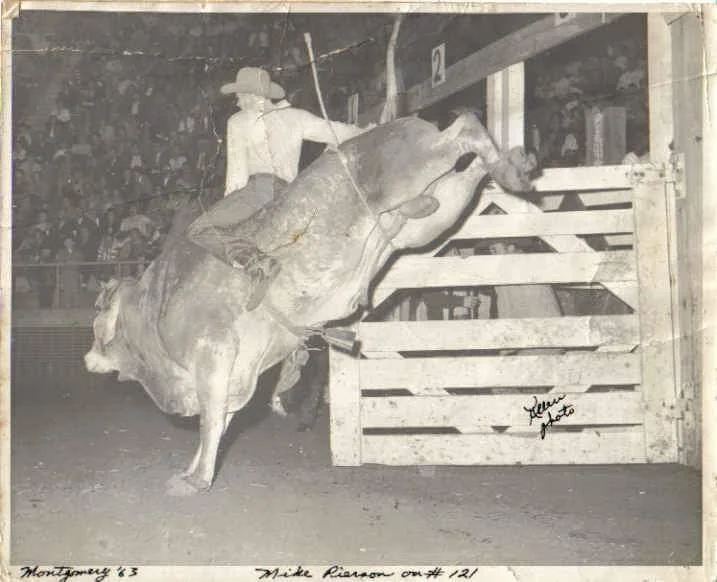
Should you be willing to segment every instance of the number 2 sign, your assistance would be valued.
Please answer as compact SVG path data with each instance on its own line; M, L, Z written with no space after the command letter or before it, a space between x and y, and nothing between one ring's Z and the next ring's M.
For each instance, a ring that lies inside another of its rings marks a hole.
M445 65L445 43L432 49L431 57L432 67L432 88L445 82L446 78Z

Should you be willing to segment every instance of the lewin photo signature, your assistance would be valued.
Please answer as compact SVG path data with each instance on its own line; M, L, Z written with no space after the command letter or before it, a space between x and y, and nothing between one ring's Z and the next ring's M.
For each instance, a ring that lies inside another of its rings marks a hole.
M549 400L543 400L539 401L537 397L533 396L533 403L531 407L522 407L529 414L530 424L532 427L533 419L541 419L540 434L541 440L544 439L548 428L565 417L572 415L575 411L575 405L564 403L558 408L553 408L566 398L565 393L556 398Z

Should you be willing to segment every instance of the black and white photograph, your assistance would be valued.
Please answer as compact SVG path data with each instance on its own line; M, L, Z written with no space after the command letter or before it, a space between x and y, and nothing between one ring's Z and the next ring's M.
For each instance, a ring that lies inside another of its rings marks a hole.
M266 4L3 2L2 314L3 390L3 564L17 579L104 580L149 576L152 566L178 567L171 579L183 579L181 567L242 566L233 579L540 580L702 580L715 564L710 503L715 500L714 446L703 432L714 421L715 271L717 180L708 166L717 131L709 112L717 60L717 11L702 5L661 7L582 6L578 12L557 12L553 6Z

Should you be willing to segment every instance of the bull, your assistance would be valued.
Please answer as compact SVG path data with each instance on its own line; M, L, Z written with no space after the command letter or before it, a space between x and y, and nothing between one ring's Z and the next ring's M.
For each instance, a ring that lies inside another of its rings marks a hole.
M294 355L311 334L355 313L368 302L368 290L374 276L397 250L424 247L453 226L473 199L483 178L489 175L505 189L516 192L528 191L535 160L518 149L500 153L475 115L465 112L443 131L418 118L403 118L377 127L321 155L290 184L281 187L271 202L248 219L229 224L226 217L237 208L237 196L251 197L259 182L253 178L244 190L220 201L193 225L195 236L173 239L138 281L130 279L110 283L97 298L93 345L84 358L88 371L99 373L119 372L119 380L138 380L164 413L201 417L199 445L187 469L167 481L168 494L189 495L212 487L219 444L235 412L246 405L254 393L260 373ZM233 268L231 260L197 241L214 230L208 216L223 217L223 224L214 231L221 244L223 234L271 264L270 277L254 278L248 269ZM279 382L278 392L291 384Z

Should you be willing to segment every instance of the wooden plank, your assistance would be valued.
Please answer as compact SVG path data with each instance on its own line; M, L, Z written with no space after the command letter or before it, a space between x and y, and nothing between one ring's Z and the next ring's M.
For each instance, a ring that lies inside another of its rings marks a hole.
M362 439L363 462L393 465L503 465L520 463L525 464L573 464L640 463L645 462L644 435L640 427L629 427L618 432L610 431L591 430L578 433L548 433L545 439L541 440L536 429L535 435L513 435L509 434L477 435L364 435Z
M639 308L639 300L638 285L634 282L612 282L604 285L606 288L617 297L633 309L637 311Z
M521 212L537 215L541 214L542 210L532 203L516 196L495 190L485 194L478 207L483 209L492 204L496 204L510 214ZM567 237L543 236L543 240L559 253L577 252L595 252L583 239L576 237L565 238ZM603 285L634 309L637 307L636 293L625 292L625 282L608 282Z
M577 235L619 233L632 233L634 223L631 209L582 211L541 214L527 213L498 215L471 215L451 239L461 239L504 237L521 237L555 235Z
M446 69L446 82L433 88L430 78L406 91L407 113L418 111L474 84L491 75L583 34L620 18L623 14L597 14L577 13L574 19L557 26L554 15L548 16L500 39L452 65ZM361 121L377 121L380 107L371 109L361 116Z
M623 234L602 235L606 242L609 239L618 243L624 243L623 246L632 246L633 239L631 233L627 233ZM574 237L570 235L550 235L551 241L556 244L570 243L568 241ZM632 248L628 249L608 249L605 250L633 250Z
M360 394L358 368L358 359L342 351L331 348L330 353L329 399L330 403L330 437L332 461L335 466L356 466L361 464Z
M561 355L526 355L489 357L427 358L408 358L401 360L360 360L361 389L385 389L430 386L462 388L530 386L549 386L561 384L575 384L628 385L641 383L639 354L619 354L588 352L574 352Z
M638 258L638 265L642 367L646 414L645 425L647 457L651 462L677 462L677 435L675 421L668 416L676 402L675 369L672 318L672 295L674 283L670 269L668 239L671 227L668 223L666 198L667 192L664 181L656 170L646 174L643 181L635 187L634 207L636 224L635 245Z
M576 196L586 209L597 208L606 206L631 204L633 195L632 190L605 190L607 191L580 192L542 195L538 203L542 211L547 212L552 212L558 210L566 196Z
M616 246L624 247L629 245L630 247L634 245L634 238L632 234L618 234L616 235L606 235L605 240L608 245L613 247Z
M615 316L556 317L552 318L443 321L364 322L359 325L358 331L362 352L414 351L429 350L467 350L513 348L590 347L614 344L639 344L639 323L636 315L620 315Z
M430 427L461 427L462 432L490 432L490 426L507 426L532 431L536 427L540 428L541 419L531 420L526 408L530 409L536 401L529 395L452 395L448 396L390 397L370 397L361 399L361 420L363 428ZM550 408L553 416L565 405L570 404L575 412L559 420L560 426L642 424L642 395L637 392L607 393L565 394L566 398ZM536 395L538 401L551 401L559 396L552 395Z
M559 192L592 190L597 191L616 189L626 190L632 188L632 175L634 171L639 171L644 167L640 165L632 166L620 165L607 166L556 168L545 169L540 177L533 182L535 192Z
M714 385L702 381L702 370L714 359L710 353L703 354L702 336L710 326L711 321L703 309L703 301L709 301L713 296L711 275L715 270L704 267L705 254L715 247L708 241L712 224L708 217L716 216L704 204L714 197L710 186L715 181L706 177L705 172L714 176L713 164L709 162L715 150L714 142L709 141L713 131L714 99L704 94L713 90L715 69L714 42L707 39L707 30L714 22L715 14L710 25L706 24L705 11L696 11L685 15L671 25L673 52L673 82L674 152L680 155L672 161L682 165L682 179L676 183L677 237L679 315L676 319L681 331L682 343L679 387L683 404L693 401L686 411L679 431L682 435L680 455L693 467L702 469L702 450L701 411L706 402L701 393L704 387ZM685 107L684 103L703 103L704 107ZM715 422L705 421L703 426L713 426Z
M380 303L396 289L432 287L443 288L448 287L498 285L544 284L581 282L636 281L635 257L633 251L610 251L606 252L570 253L545 253L458 257L402 256L386 274L375 290L376 305Z

